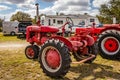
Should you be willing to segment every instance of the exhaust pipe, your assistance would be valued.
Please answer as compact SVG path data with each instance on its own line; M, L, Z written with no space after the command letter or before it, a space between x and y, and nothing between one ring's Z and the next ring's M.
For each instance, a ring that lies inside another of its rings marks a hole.
M41 24L40 24L39 11L39 4L38 3L34 4L36 5L36 23L39 27Z

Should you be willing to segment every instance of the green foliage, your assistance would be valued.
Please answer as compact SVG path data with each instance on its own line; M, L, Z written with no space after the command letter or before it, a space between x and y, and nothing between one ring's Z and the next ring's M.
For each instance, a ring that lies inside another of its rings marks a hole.
M110 0L108 4L104 4L100 6L102 7L99 9L100 13L100 15L97 15L98 19L103 23L112 23L112 18L115 17L116 17L117 21L117 23L120 23L120 0Z
M36 24L37 20L36 22L37 18L36 16L32 19L32 23L35 24ZM42 16L46 16L46 14L40 14L39 17L40 19Z
M3 20L1 18L0 20L0 33L2 30L2 24Z
M17 36L3 36L3 34L4 33L0 32L0 44L1 42L14 41L23 41L19 39L18 40Z
M36 24L36 16L32 19L32 23L35 24Z
M16 21L14 20L21 21L31 21L31 18L29 14L22 12L18 11L15 15L14 13L10 19L12 21Z

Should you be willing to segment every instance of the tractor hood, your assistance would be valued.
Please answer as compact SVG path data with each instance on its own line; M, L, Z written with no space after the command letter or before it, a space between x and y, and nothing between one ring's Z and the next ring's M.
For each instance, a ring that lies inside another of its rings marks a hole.
M41 26L41 31L44 32L58 32L60 30L58 28L51 26Z
M29 26L26 28L30 30L29 31L44 32L49 32L56 33L60 30L58 28L51 26L45 26L41 25L43 26Z

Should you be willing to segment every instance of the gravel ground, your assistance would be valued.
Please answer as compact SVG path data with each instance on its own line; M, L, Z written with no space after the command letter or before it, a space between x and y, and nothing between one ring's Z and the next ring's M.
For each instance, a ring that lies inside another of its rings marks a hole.
M26 43L27 42L3 42L1 43L0 44L0 51L3 50L11 50L21 48L25 47L30 44Z

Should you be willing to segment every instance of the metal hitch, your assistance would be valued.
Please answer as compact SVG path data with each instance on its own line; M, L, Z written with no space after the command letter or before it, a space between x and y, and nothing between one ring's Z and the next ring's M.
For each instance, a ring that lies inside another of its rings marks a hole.
M78 64L83 63L96 57L94 56L96 55L90 54L90 57L87 58L76 62L71 62L74 64Z

